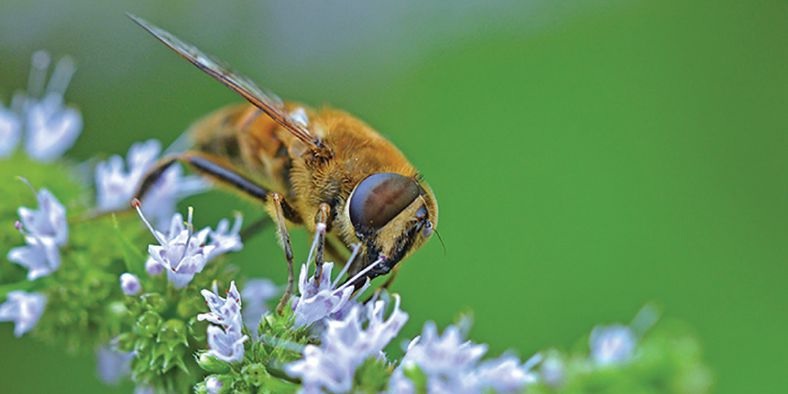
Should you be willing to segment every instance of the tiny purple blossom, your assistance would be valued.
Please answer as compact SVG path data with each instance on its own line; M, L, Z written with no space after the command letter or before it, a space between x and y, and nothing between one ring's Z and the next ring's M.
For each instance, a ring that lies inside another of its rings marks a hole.
M17 115L12 111L5 108L0 103L0 158L7 157L13 153L20 139L21 133L21 122Z
M236 252L242 250L243 244L240 235L240 231L243 223L243 219L240 213L236 212L234 222L232 228L229 227L229 221L225 219L220 220L215 230L211 230L209 234L210 244L216 247L213 252L213 255L220 255L229 252Z
M227 330L219 326L209 325L207 331L207 338L209 349L208 353L223 361L231 363L242 361L244 354L244 342L248 340L248 336L239 333L231 330Z
M133 296L138 295L142 291L142 287L140 281L138 277L130 273L124 273L119 276L120 286L123 293L127 296Z
M151 276L156 276L160 275L163 271L164 267L151 257L148 257L145 264L145 269L147 273Z
M362 288L355 292L357 297L353 297L354 288L351 284L355 282L380 263L382 259L376 261L366 267L358 273L340 285L340 281L350 266L360 247L355 246L352 254L342 271L332 280L331 275L334 265L333 263L323 263L321 277L316 279L315 274L308 278L308 264L302 264L298 283L299 297L294 299L293 306L296 327L312 326L319 328L328 318L339 320L345 317L353 307L357 305L356 298L370 285L368 280Z
M144 175L156 161L161 150L160 142L154 140L133 144L129 150L125 162L121 156L115 155L111 157L106 161L98 163L95 171L96 193L96 201L97 209L102 212L113 211L125 208L134 196Z
M60 265L60 256L58 248L50 238L46 238L26 236L26 245L12 248L7 255L7 259L12 262L20 265L28 270L27 279L31 281L35 280L41 277L47 276L58 269Z
M303 350L304 358L285 366L286 372L291 376L301 379L303 392L315 393L325 391L343 393L351 391L356 370L368 357L383 357L383 349L397 334L407 320L408 315L399 309L399 297L395 295L393 309L388 319L383 319L387 303L381 299L367 306L356 305L343 320L328 320L326 329L323 333L320 346L308 345ZM363 316L367 319L366 329L361 325Z
M16 226L25 236L26 245L12 248L7 255L8 260L28 269L28 280L33 280L50 274L59 268L60 262L60 253L58 247L66 244L68 237L68 230L65 207L46 189L42 189L36 193L39 209L33 209L22 207L18 209L20 220Z
M66 211L64 207L58 200L49 190L42 188L36 194L38 205L38 209L33 209L22 207L18 209L18 214L23 228L29 235L34 237L49 238L58 246L62 246L66 244L68 237L68 228L66 218Z
M106 345L99 348L97 352L97 371L100 379L105 383L112 385L118 384L124 378L130 375L131 371L131 362L134 357L134 352L120 352L112 345Z
M594 328L590 335L590 349L591 357L596 364L601 366L618 364L626 362L630 360L634 354L636 342L636 337L631 328L621 325L613 325L609 326L602 326Z
M437 393L473 393L491 391L503 393L521 392L526 385L534 383L538 378L531 370L541 359L541 355L536 355L523 364L514 355L505 355L497 359L478 362L487 351L487 345L465 341L462 331L457 326L449 326L440 336L434 323L428 321L423 330L422 335L412 340L399 366L393 373L389 386L389 393L411 393L416 391L414 385L405 375L404 371L410 368L418 368L427 377L427 391Z
M63 95L75 70L74 62L69 58L64 58L57 62L44 91L43 87L50 61L49 55L40 50L33 55L33 65L30 78L31 84L26 94L20 94L15 97L16 102L21 103L21 111L23 116L26 135L25 142L25 149L30 157L41 162L49 162L57 159L74 144L82 129L82 118L79 111L65 106Z
M220 325L228 330L235 331L239 333L242 331L241 297L237 289L234 280L230 285L225 299L218 295L218 290L215 285L212 292L204 288L201 292L209 308L210 312L200 314L196 317L201 321L206 320L213 324Z
M30 293L22 291L12 291L8 293L6 301L0 305L0 322L5 321L13 321L15 324L14 335L19 337L33 329L43 314L47 299L45 295L38 293Z
M135 200L133 204L142 220L146 224L160 245L149 245L148 254L152 260L166 271L168 279L175 288L183 288L191 281L196 274L202 271L208 259L215 246L205 244L210 229L206 228L194 234L192 223L192 211L190 207L188 218L185 226L181 214L175 214L172 218L169 231L166 235L154 229L141 210L139 201ZM146 267L151 264L146 263Z
M223 385L221 381L217 377L213 376L210 376L205 379L205 387L208 394L217 394L221 392Z
M150 217L157 228L166 228L175 212L176 206L179 200L188 196L202 192L208 189L208 185L203 179L198 176L183 176L183 169L179 166L175 165L166 170L149 189L144 198L146 203L143 212Z
M474 387L481 391L490 391L491 388L495 393L517 393L522 392L523 388L530 384L536 383L538 379L536 374L530 370L543 359L540 354L537 354L523 364L521 364L519 359L512 355L504 355L497 359L482 361L467 377L465 383L466 387Z
M241 308L241 299L234 281L230 283L225 299L218 295L218 290L214 284L213 292L203 289L201 293L205 299L210 312L197 315L198 321L206 320L216 325L210 325L207 330L209 350L208 354L212 355L221 360L228 362L237 362L243 359L244 353L244 343L249 337L242 334L243 322Z

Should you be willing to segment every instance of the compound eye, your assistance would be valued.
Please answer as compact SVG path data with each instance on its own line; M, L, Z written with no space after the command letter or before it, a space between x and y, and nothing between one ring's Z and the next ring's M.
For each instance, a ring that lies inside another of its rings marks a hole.
M360 182L353 192L349 206L350 219L357 233L368 233L380 229L415 200L421 192L417 183L411 178L396 173L377 173L369 176Z

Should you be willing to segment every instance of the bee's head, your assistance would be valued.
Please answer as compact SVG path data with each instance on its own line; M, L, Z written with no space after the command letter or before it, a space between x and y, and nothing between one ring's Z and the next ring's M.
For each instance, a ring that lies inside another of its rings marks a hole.
M354 265L365 267L381 258L382 261L371 270L368 276L373 277L387 273L399 262L421 246L431 235L437 224L437 207L434 196L428 186L416 178L394 173L377 173L367 177L357 184L349 198L347 206L349 217L357 236L363 245L364 252L358 257L363 260Z

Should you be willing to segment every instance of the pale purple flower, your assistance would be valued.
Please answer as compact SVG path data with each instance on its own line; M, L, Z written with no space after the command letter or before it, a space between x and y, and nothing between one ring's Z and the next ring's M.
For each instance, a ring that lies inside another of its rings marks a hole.
M244 354L244 343L249 337L238 332L213 325L209 325L207 331L207 340L209 348L209 354L223 361L231 363L242 361Z
M125 295L129 296L133 296L138 295L142 291L142 287L140 281L138 277L130 273L124 273L119 276L120 286L122 291Z
M209 350L208 354L212 355L221 360L228 362L237 362L243 359L244 353L244 343L249 337L242 334L243 322L241 308L241 299L234 282L231 283L225 299L218 295L218 290L214 284L213 292L205 289L200 292L205 299L210 311L196 316L201 321L206 320L215 325L210 325L207 330Z
M151 217L157 228L166 228L175 212L176 206L178 201L188 196L202 192L208 188L208 184L199 176L183 176L183 168L177 165L173 165L164 172L150 187L144 197L145 205L142 212Z
M64 207L51 192L43 188L37 192L38 208L37 210L24 207L19 208L18 212L23 229L31 236L42 238L49 238L58 246L62 246L66 244L68 237L68 228L66 218L66 212Z
M215 376L208 376L205 380L205 387L208 394L217 394L221 392L223 385L221 381Z
M153 259L154 258L148 257L145 264L145 269L147 273L151 276L156 276L160 275L163 271L164 267Z
M12 154L20 140L21 132L21 122L17 114L10 110L5 108L0 103L0 158L6 157Z
M57 159L74 144L82 129L82 118L79 111L65 106L63 95L75 70L74 62L69 58L64 58L57 62L51 76L44 89L45 80L50 61L49 55L40 50L33 55L33 63L28 91L17 95L14 100L18 105L24 122L25 136L25 148L29 156L37 161L48 162Z
M141 210L139 203L135 201L134 205L140 217L160 244L156 245L148 245L149 258L153 263L146 262L146 268L156 264L160 265L167 274L168 279L175 288L183 288L191 281L196 274L202 271L208 259L215 246L205 244L210 229L206 228L195 233L192 224L192 212L191 208L185 225L181 214L175 214L172 218L169 231L166 235L154 229Z
M230 285L225 298L219 296L215 283L212 292L204 288L201 292L211 312L199 314L197 317L200 321L206 320L214 324L222 326L227 329L233 331L241 332L243 322L241 311L242 308L241 297L233 280Z
M95 174L97 210L103 212L113 211L125 208L135 195L144 177L157 161L162 148L157 140L149 140L144 142L136 143L129 149L125 162L121 156L115 155L97 165ZM149 189L144 197L146 203L143 207L143 212L150 217L157 228L166 228L175 210L178 200L190 195L204 191L208 186L199 176L182 176L182 168L175 164L166 170Z
M261 319L269 310L267 304L268 301L280 293L280 289L271 280L265 279L249 279L246 283L241 293L241 297L245 305L242 312L244 321L246 326L256 339Z
M26 245L12 248L7 255L7 259L12 262L20 265L28 270L27 279L31 281L35 280L41 277L47 276L58 269L61 261L58 247L51 238L46 238L25 236Z
M155 394L156 392L153 387L146 385L137 385L134 390L134 394Z
M40 293L31 293L16 290L8 293L6 301L0 305L0 322L5 321L13 321L15 324L14 335L19 337L33 329L43 314L47 300L46 296Z
M522 364L518 358L512 355L505 355L498 358L481 362L471 373L466 376L465 383L466 387L475 388L479 391L483 392L492 390L496 393L517 393L522 392L523 388L530 384L536 383L538 379L536 374L531 369L542 360L541 355L537 354Z
M346 316L351 309L357 305L356 298L370 285L368 280L363 287L356 292L357 296L353 298L354 290L353 283L382 261L381 259L369 265L357 274L340 285L341 278L345 275L346 271L350 266L358 251L358 246L355 246L352 255L342 271L332 281L331 274L335 264L328 262L323 264L320 278L316 279L315 274L307 278L309 269L307 264L302 264L298 281L299 296L293 300L293 307L296 327L315 326L319 329L326 319L341 319Z
M618 364L626 362L630 360L634 354L636 342L636 337L631 328L621 325L595 327L592 331L590 337L590 351L592 360L598 365L602 366Z
M396 387L401 390L405 387L411 387L406 392L413 392L415 389L404 374L404 370L410 368L419 368L427 378L428 393L459 393L474 392L474 388L465 387L466 376L474 369L481 358L487 351L487 346L483 344L477 344L465 340L464 336L458 327L450 326L444 330L443 335L439 335L434 322L427 322L423 328L422 335L413 339L409 344L406 353L399 366L392 375L390 387Z
M537 375L530 370L541 361L541 355L536 355L524 363L514 356L509 354L494 359L479 362L488 349L485 344L477 344L465 340L462 330L455 326L450 326L440 336L434 323L428 321L423 330L422 335L412 340L399 366L392 375L389 386L389 393L411 393L416 390L412 383L404 374L409 368L417 368L427 377L427 391L431 393L476 393L493 391L499 393L508 393L521 392L528 385L537 382Z
M160 142L154 140L133 144L129 150L125 162L121 156L115 155L111 157L106 161L97 164L95 174L97 210L104 212L126 208L136 192L143 177L156 161L161 150Z
M291 376L300 378L302 382L302 392L316 393L325 391L343 393L351 391L356 369L369 357L383 357L383 349L397 334L407 320L408 315L399 309L400 298L395 295L393 309L388 319L384 319L386 301L380 300L365 306L355 306L343 320L328 320L326 329L323 333L320 346L306 345L303 351L304 358L286 365L285 370ZM362 326L362 318L366 318L367 323Z
M38 209L33 209L22 207L18 209L20 220L17 224L17 228L25 235L26 246L12 248L7 255L8 260L18 264L28 269L28 279L33 280L50 274L59 268L60 262L59 246L65 245L68 238L68 228L65 207L46 189L42 189L36 193L38 204Z
M97 352L97 371L100 379L105 383L112 385L118 384L121 380L130 375L131 371L131 363L134 357L134 352L119 352L113 344L100 347Z
M209 234L210 242L208 243L215 246L215 248L212 255L220 255L229 252L234 252L242 250L243 244L240 235L240 231L243 223L243 219L240 213L236 212L232 228L229 227L229 221L225 219L220 220L215 230L211 230Z

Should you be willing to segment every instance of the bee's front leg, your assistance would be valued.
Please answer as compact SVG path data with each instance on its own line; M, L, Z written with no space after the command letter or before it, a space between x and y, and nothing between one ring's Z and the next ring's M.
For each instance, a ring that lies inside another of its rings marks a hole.
M269 194L274 207L275 219L277 226L277 232L280 243L284 250L288 269L287 287L278 304L276 309L278 314L282 315L282 312L292 296L294 287L294 282L293 253L289 233L286 226L285 217L285 207L289 207L280 193L273 192Z
M315 216L315 234L307 262L308 265L314 256L316 268L315 275L315 280L318 284L322 275L322 266L324 262L325 245L328 222L330 218L330 206L326 203L321 203Z

